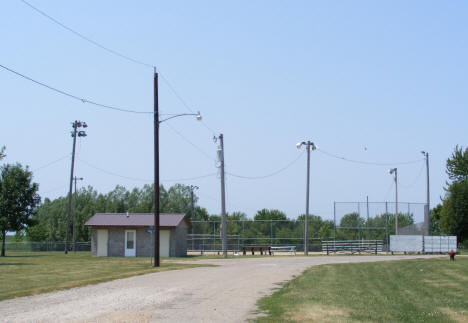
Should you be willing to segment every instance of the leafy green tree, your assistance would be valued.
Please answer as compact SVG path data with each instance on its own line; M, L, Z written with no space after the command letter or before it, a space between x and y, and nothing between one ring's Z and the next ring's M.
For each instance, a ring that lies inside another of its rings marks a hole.
M46 228L43 223L39 223L36 225L32 226L28 226L26 230L28 239L30 241L36 242L43 241L47 241L49 236L48 232Z
M32 174L26 166L25 170L20 164L13 165L9 163L0 167L0 229L2 233L2 247L1 256L5 256L5 248L6 232L23 230L26 226L32 223L32 217L36 211L37 207L40 202L40 197L37 193L38 189L38 184L32 182Z
M447 159L446 166L446 172L452 183L447 183L446 194L442 204L442 208L440 211L440 220L439 220L441 231L447 234L457 235L459 241L462 242L468 238L468 148L466 149L457 145L451 157Z
M466 180L453 182L447 190L447 195L443 202L442 209L440 215L440 222L441 230L445 233L457 236L459 241L462 242L468 239L468 179L464 179Z
M433 235L439 235L441 234L440 223L440 218L442 210L442 205L438 204L436 207L431 210L430 215L431 219L430 220L430 234Z
M285 213L281 211L274 209L269 210L267 209L263 209L258 211L257 211L254 217L254 220L286 220L287 218Z
M448 175L450 180L455 181L462 181L468 178L468 147L465 150L457 145L454 152L453 152L451 157L447 159L446 166L446 172Z
M3 146L0 148L0 162L5 156L6 158L6 154L4 153L6 148L7 147Z

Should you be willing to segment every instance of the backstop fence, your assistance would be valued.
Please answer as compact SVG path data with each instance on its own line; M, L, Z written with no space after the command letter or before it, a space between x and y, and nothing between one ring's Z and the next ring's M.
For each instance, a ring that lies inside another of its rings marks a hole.
M308 241L309 251L322 251L321 240L379 240L383 241L382 250L388 250L389 236L395 233L395 211L396 207L394 202L334 202L334 215L332 220L322 219L316 216L310 216L308 230L309 234ZM295 246L297 251L304 251L304 221L296 220L227 220L227 248L229 252L239 252L243 245ZM222 248L221 221L192 221L192 227L189 231L187 243L188 252L220 252ZM414 224L416 220L424 221L425 203L398 202L398 227L402 229L398 234L415 234L411 228L420 228ZM407 228L406 232L403 228Z
M49 251L65 251L65 242L60 241L58 242L54 241L36 242L30 242L6 242L5 247L6 251L23 252ZM91 251L91 242L76 242L75 247L75 251ZM69 242L68 247L69 251L73 251L73 242Z

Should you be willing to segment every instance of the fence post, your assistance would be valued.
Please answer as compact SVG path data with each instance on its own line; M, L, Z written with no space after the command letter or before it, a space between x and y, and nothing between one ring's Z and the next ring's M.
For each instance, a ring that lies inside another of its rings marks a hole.
M272 225L273 221L274 220L270 219L270 245L273 245L273 232Z
M336 201L334 201L334 241L336 241Z
M388 225L388 203L386 200L385 205L386 221L386 225L385 230L386 230L385 234L386 236L387 252L389 251L389 242Z

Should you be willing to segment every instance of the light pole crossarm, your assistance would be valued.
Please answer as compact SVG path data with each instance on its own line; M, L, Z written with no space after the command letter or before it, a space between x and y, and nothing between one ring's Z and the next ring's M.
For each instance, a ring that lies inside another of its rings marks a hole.
M196 116L198 120L202 120L200 119L202 118L199 112L197 113L186 113L173 115L165 119L161 120L159 120L159 124L161 124L161 123L174 118L184 116Z

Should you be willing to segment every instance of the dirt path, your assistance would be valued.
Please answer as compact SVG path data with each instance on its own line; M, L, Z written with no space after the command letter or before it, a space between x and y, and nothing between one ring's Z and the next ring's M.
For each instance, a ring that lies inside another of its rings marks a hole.
M269 294L276 284L290 279L308 267L321 264L394 260L416 258L425 258L429 256L355 256L309 257L285 257L253 258L221 260L200 260L195 262L220 265L216 267L202 267L144 275L88 286L0 302L0 322L161 322L243 322L252 315L257 300L263 296Z

